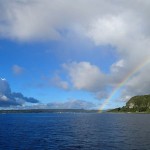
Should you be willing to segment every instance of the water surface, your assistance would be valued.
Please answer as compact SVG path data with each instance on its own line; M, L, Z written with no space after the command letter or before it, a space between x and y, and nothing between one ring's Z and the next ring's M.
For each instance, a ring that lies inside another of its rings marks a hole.
M81 150L143 150L150 150L150 114L107 114L85 113L64 113L60 114L56 113L42 113L40 114L0 114L0 150L52 150Z

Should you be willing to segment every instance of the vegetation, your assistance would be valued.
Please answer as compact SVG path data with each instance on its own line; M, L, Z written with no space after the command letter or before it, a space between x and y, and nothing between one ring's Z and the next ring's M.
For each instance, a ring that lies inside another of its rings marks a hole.
M130 99L126 104L126 106L123 106L122 108L118 108L108 111L111 112L135 112L135 113L137 112L150 113L150 95L143 95L141 96L135 96Z

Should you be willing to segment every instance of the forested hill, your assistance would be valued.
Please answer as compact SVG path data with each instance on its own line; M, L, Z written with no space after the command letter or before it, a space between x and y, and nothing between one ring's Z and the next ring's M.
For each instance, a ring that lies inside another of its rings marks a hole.
M150 95L143 95L141 96L135 96L130 99L126 104L126 106L121 107L123 108L117 108L109 111L114 112L149 112L150 114Z

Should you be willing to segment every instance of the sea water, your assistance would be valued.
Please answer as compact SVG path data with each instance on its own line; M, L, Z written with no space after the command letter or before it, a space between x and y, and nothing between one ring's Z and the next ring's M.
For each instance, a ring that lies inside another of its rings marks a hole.
M82 113L40 113L36 114L32 113L33 114L0 114L0 150L81 150L143 150L150 150L150 114L112 114Z

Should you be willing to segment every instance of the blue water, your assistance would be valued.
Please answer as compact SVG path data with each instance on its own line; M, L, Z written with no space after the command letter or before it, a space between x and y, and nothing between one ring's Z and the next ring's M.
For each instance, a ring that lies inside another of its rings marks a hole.
M57 114L58 113L50 114L46 113L40 114L0 114L0 150L79 150L128 150L150 150L150 114L97 114L79 113L73 114L69 113Z

